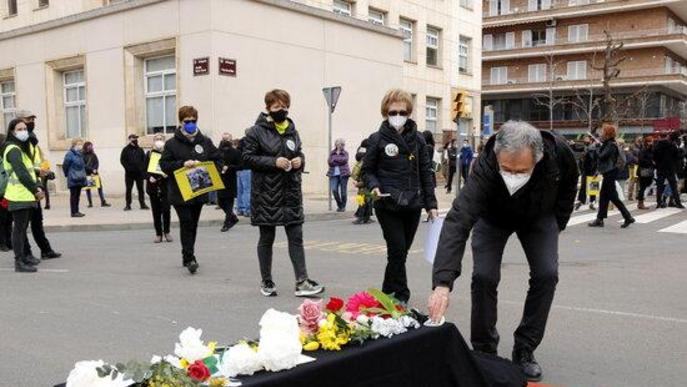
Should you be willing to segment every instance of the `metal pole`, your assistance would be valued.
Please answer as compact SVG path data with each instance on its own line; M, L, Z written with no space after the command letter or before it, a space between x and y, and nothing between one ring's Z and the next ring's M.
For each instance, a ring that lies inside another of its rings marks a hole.
M328 148L326 154L328 159L330 153L332 149L332 111L330 107L328 107ZM328 207L329 211L332 211L332 193L330 188L329 181L327 181L328 203Z

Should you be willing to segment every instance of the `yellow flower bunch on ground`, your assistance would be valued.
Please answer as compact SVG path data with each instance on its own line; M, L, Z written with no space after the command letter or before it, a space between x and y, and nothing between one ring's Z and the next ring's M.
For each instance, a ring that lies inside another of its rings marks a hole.
M316 336L317 340L324 350L340 350L343 345L347 344L350 340L350 336L348 331L344 329L340 329L336 321L336 315L332 313L329 313L325 321L321 324L318 332Z

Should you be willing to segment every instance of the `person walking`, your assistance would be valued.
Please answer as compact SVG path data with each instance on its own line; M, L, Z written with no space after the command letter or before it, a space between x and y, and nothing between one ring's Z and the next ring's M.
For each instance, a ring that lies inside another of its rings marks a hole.
M180 125L176 130L173 137L165 143L160 162L161 171L170 176L174 176L175 171L182 168L193 169L201 162L212 161L219 165L221 161L221 155L210 139L201 132L197 124L198 120L198 111L192 106L182 106L177 113ZM168 183L168 195L171 206L173 205L179 219L180 227L180 238L182 246L182 262L191 274L195 274L199 267L195 253L195 245L199 220L203 206L209 201L207 193L184 202L180 190L174 178L169 178Z
M264 100L266 112L260 113L254 126L247 131L243 153L243 161L253 172L252 178L251 225L259 227L260 235L257 248L262 283L260 289L263 296L277 296L277 289L272 277L273 247L277 226L284 226L288 241L288 249L296 280L294 295L298 297L307 297L324 292L324 287L308 277L303 242L303 229L304 217L302 191L302 173L305 163L301 140L293 120L288 117L291 101L289 93L279 88L266 92Z
M237 172L241 166L241 162L242 154L234 145L231 133L224 132L222 136L222 140L219 145L219 150L222 156L222 161L221 176L225 189L217 192L217 198L219 207L225 212L225 219L222 227L220 231L224 233L228 231L240 221L234 211L234 203L237 193Z
M474 155L474 152L467 139L465 139L459 155L461 176L464 184L466 183L469 175L470 166L471 166Z
M348 153L345 149L345 141L340 138L335 141L335 147L330 153L328 160L329 169L327 175L329 178L330 190L337 204L337 212L345 212L347 201L347 190L348 180L350 176L349 159Z
M617 130L617 126L610 124L605 124L602 128L602 144L599 150L598 157L598 170L603 176L600 194L599 208L596 220L588 224L591 227L604 227L604 220L607 216L609 203L613 203L623 216L624 222L620 228L626 228L635 221L619 197L616 182L620 171L625 167L626 161L621 150L616 142Z
M427 153L424 137L418 132L416 122L409 118L413 110L413 100L409 93L400 89L392 89L384 96L381 106L381 113L383 120L378 131L372 134L368 140L369 147L363 162L363 172L367 187L378 200L375 203L376 216L382 229L387 248L387 264L384 276L382 291L388 294L393 294L399 301L407 303L411 295L408 285L406 270L406 260L419 224L422 208L426 210L432 221L438 216L437 209L438 205L432 178L431 158Z
M653 151L653 137L646 137L640 145L638 160L638 173L639 187L637 193L637 202L638 200L637 208L641 210L647 210L650 208L645 205L645 191L651 186L654 181L655 173L655 167Z
M677 185L677 170L679 163L680 155L679 150L675 143L669 139L668 133L660 133L659 140L654 147L654 162L656 166L657 181L657 208L663 208L667 207L667 203L664 197L664 193L666 186L666 179L668 182L672 200L677 208L684 208L681 202L679 191Z
M84 159L82 153L84 141L79 138L72 139L72 145L65 155L62 168L65 176L67 179L67 183L70 193L70 201L71 217L84 217L85 215L79 211L79 203L82 188L87 185L87 176Z
M8 210L12 215L14 223L12 233L12 246L15 256L15 272L36 272L40 260L28 255L25 248L28 243L27 238L27 230L33 211L39 204L44 195L34 168L29 152L29 132L26 124L21 118L14 118L8 126L6 143L3 148L3 166L8 180L4 195L4 197L8 202Z
M237 172L237 200L236 207L238 216L249 217L251 216L251 196L252 172L250 168L246 167L242 160L241 166ZM245 137L238 141L237 149L243 154L243 151L245 147Z
M163 239L167 242L174 241L170 234L170 230L171 208L168 196L168 175L161 172L150 172L147 167L146 192L149 197L154 226L156 235L153 243L161 243ZM146 153L146 166L150 165L151 159L155 156L158 160L159 164L165 144L165 135L161 133L156 133L153 138L153 146L151 150Z
M589 200L589 210L596 210L594 203L596 199L596 196L587 194L589 179L597 175L598 147L594 142L594 138L590 135L586 135L583 140L585 149L580 161L581 182L578 194L578 200L575 206L575 210L577 210Z
M352 170L351 177L354 181L355 185L358 189L356 200L358 207L355 213L355 219L352 223L358 225L375 222L371 218L373 211L373 205L370 192L365 186L365 180L362 171L363 159L367 151L368 143L368 139L364 139L358 148L355 156L356 162Z
M636 137L632 144L626 152L628 158L629 172L628 199L629 201L633 201L636 199L639 183L639 168L638 164L642 140L641 136Z
M143 211L149 209L145 202L143 184L146 172L145 157L145 151L139 146L138 139L138 135L131 133L128 137L129 142L122 150L120 157L120 162L125 170L125 178L126 192L125 197L126 203L124 211L131 211L133 185L136 185L140 207Z
M101 203L101 207L110 207L111 205L107 203L104 196L102 179L99 175L99 160L94 150L94 146L92 142L86 141L83 147L83 156L87 175L94 177L97 176L100 180L100 185L97 189ZM89 208L93 207L91 190L86 190L86 194Z
M446 164L448 168L447 178L447 182L444 188L445 188L447 193L451 193L452 189L454 176L456 172L456 168L457 162L458 152L455 146L455 139L451 139L445 146L444 156L446 160Z
M625 161L623 167L618 169L618 173L616 179L617 183L618 183L617 187L619 190L619 198L624 201L626 200L629 202L633 200L626 195L627 189L627 182L630 178L630 163L633 162L631 154L628 154L629 149L625 145L624 139L618 139L617 144L619 153L619 157L625 158Z

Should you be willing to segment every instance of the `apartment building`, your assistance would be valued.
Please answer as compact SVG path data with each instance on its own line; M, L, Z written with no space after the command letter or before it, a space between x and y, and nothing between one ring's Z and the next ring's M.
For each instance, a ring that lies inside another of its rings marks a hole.
M436 138L479 137L480 132L481 48L481 25L482 5L479 0L294 0L294 1L332 11L338 14L401 30L403 34L403 87L413 94L416 107L413 115L420 129L433 131ZM456 117L453 111L453 102L459 94L463 95L463 113Z
M593 102L580 105L571 101L594 101L600 94L602 74L597 68L603 64L603 51L607 45L605 31L610 32L614 40L624 44L621 54L625 59L618 67L620 75L610 83L618 100L627 100L630 105L621 110L626 113L620 119L621 131L625 133L649 132L667 122L672 126L684 125L686 116L687 74L687 1L681 0L484 0L482 104L486 107L483 114L492 114L495 127L509 119L527 120L542 128L551 127L549 99L538 97L552 89L556 105L553 111L553 128L563 134L574 136L587 131L589 126L589 106L596 106ZM592 115L596 121L600 118L600 110L593 108Z

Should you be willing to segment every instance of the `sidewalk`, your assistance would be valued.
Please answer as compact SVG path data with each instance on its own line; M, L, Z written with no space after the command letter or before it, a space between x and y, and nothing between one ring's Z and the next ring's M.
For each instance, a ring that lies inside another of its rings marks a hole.
M65 194L51 194L51 209L43 211L45 230L49 232L88 231L110 231L148 229L153 230L151 210L141 210L138 206L137 197L134 193L134 203L131 211L124 212L124 197L107 197L108 202L113 206L106 208L100 207L98 197L94 194L94 208L87 208L86 194L82 194L79 210L87 216L80 218L71 218L69 208L69 196ZM357 207L355 203L355 191L350 191L348 198L347 212L343 213L328 210L327 196L313 195L305 195L304 202L306 221L314 221L340 219L353 219L353 215ZM208 205L203 210L201 217L200 226L210 226L221 227L224 219L224 213L213 205ZM454 195L448 195L440 188L436 191L440 210L450 208ZM241 217L237 227L250 225L250 219ZM172 212L172 226L178 226L178 219L173 208ZM149 199L146 195L146 202L149 206ZM335 201L332 206L336 207Z

